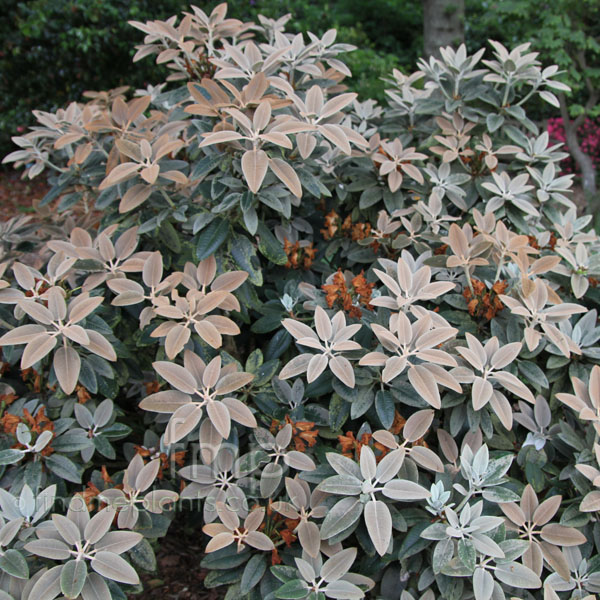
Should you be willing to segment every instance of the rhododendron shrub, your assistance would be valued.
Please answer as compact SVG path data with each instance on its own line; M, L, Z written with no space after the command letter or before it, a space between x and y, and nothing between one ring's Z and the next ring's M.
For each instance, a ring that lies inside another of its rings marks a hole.
M0 597L17 600L118 599L142 591L139 574L156 568L154 550L184 505L199 512L206 587L226 586L226 599L356 598L477 600L593 598L599 589L600 355L598 317L599 242L587 216L579 217L569 195L573 176L559 172L564 152L526 116L526 103L534 94L555 105L557 67L541 65L527 43L510 50L495 42L473 55L447 47L410 75L391 73L386 106L357 98L345 85L351 74L340 56L352 48L336 42L335 30L320 37L286 34L287 17L247 24L227 16L224 4L208 15L194 6L182 18L131 24L144 33L134 60L154 58L172 70L167 82L134 92L125 88L93 93L55 113L35 113L40 124L14 141L20 148L7 157L32 178L45 172L52 188L42 203L55 207L49 218L32 227L18 220L4 225L0 301L2 364L0 456Z

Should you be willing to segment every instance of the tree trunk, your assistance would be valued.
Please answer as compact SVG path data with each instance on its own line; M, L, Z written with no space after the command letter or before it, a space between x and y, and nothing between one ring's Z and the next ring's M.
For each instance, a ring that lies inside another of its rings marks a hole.
M427 58L431 56L439 57L439 47L449 46L457 47L464 42L464 27L465 9L464 0L422 0L423 4L424 26L424 53Z
M589 211L597 211L600 207L600 200L598 196L596 180L596 171L591 157L584 152L581 147L578 138L577 131L583 120L583 115L572 120L569 116L565 95L560 93L559 98L561 113L565 134L566 142L569 152L577 164L581 173L581 177L582 187Z

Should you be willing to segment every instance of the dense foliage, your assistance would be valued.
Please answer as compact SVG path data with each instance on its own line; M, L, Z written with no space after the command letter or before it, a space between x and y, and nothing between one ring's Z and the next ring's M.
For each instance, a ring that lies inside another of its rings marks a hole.
M13 140L20 148L5 158L33 177L47 172L52 189L43 202L57 206L49 223L12 220L1 229L3 277L0 292L2 364L0 584L0 599L51 600L57 597L110 600L140 590L138 571L155 567L153 548L184 506L201 516L208 586L227 586L227 599L358 598L413 599L592 598L599 589L600 331L597 322L598 237L568 198L573 176L558 173L565 153L529 119L524 107L531 98L556 105L558 67L542 66L527 43L508 50L496 41L472 55L448 47L409 76L393 70L388 79L387 104L358 100L344 85L350 71L339 55L350 50L331 29L322 36L285 33L288 16L250 23L228 18L223 4L208 15L194 6L180 19L131 23L145 34L134 59L154 59L170 69L169 81L132 96L117 88L53 113L36 111L37 127Z

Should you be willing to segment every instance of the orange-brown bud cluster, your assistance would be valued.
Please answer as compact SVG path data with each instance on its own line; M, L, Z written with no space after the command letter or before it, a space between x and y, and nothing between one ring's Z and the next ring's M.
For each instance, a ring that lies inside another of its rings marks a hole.
M344 273L339 269L333 276L333 283L323 285L322 288L326 293L326 301L329 308L339 308L348 313L350 317L359 318L362 316L361 306L369 310L373 309L370 303L374 284L366 281L363 271L358 275L352 278L348 287Z
M463 295L468 304L468 310L470 315L477 318L484 318L489 321L497 315L505 306L501 301L498 296L504 293L509 285L506 282L501 280L494 283L492 287L489 291L483 282L472 278L471 282L473 293L469 287L463 291Z
M312 447L316 444L319 431L315 427L315 423L306 421L292 421L288 414L286 415L285 420L281 421L273 420L271 424L270 430L273 435L289 423L292 427L292 441L297 451L304 452L307 447Z
M47 430L53 432L54 430L54 424L45 414L45 406L39 408L35 417L25 408L22 416L5 413L0 420L0 425L5 434L6 433L16 437L16 431L19 424L22 423L26 424L31 432L34 436L38 435ZM54 451L49 443L41 453L44 456L50 456ZM15 441L14 448L24 448L23 445Z
M300 241L293 243L286 238L284 241L284 251L288 259L285 267L289 269L302 269L307 270L311 267L317 252L312 243L305 245L301 245Z

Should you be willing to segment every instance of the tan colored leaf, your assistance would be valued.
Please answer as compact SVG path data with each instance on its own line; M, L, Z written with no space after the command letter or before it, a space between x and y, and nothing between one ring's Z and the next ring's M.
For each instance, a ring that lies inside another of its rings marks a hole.
M408 374L408 378L412 386L427 403L437 409L441 408L441 401L438 388L429 371L424 367L420 365L410 367Z
M28 343L23 352L20 365L22 369L26 369L32 366L47 355L57 345L57 337L49 334L39 334L36 338Z
M271 117L271 105L268 100L264 100L259 103L256 109L253 116L253 123L252 123L254 131L260 131L264 129L270 121Z
M580 505L580 511L585 512L593 512L600 511L600 491L591 491L584 497Z
M117 357L113 347L103 335L93 330L85 329L90 341L84 348L89 351L102 357L110 361L115 361Z
M159 174L160 168L158 164L154 164L141 170L141 176L148 184L153 185L156 181Z
M348 359L341 356L335 356L329 360L329 368L331 371L342 383L350 388L353 388L355 384L354 375L354 370Z
M170 419L164 435L165 443L170 445L175 443L183 438L191 432L198 424L202 416L202 408L196 403L190 402L181 406L175 410Z
M325 119L342 110L357 98L357 93L344 93L336 96L327 101L322 108L319 115L320 119Z
M548 523L557 512L560 507L562 498L560 495L554 495L543 502L535 509L532 519L536 526L540 527Z
M149 488L157 477L161 464L161 458L156 458L145 465L136 476L134 488L138 491L143 492Z
M119 165L112 169L105 179L98 185L98 190L102 191L118 183L120 183L136 175L139 170L142 166L139 163L127 162Z
M212 401L207 404L206 409L209 417L212 423L220 435L224 438L228 438L229 436L231 424L229 412L225 404L219 401Z
M321 354L312 355L307 368L307 381L310 383L317 379L323 372L326 368L328 364L328 359L325 355Z
M226 375L219 380L216 386L216 390L217 395L223 395L228 394L246 385L256 377L253 374L244 372L234 372Z
M49 325L54 322L54 317L52 313L48 308L32 300L25 300L18 302L18 306L33 319L45 325Z
M382 493L389 498L400 501L409 501L426 499L430 496L430 492L426 489L418 484L407 480L393 479L385 484Z
M190 338L191 333L189 329L177 323L168 333L165 339L165 351L169 359L173 359L176 355L180 353Z
M472 401L474 410L477 411L484 407L490 400L493 394L493 387L489 381L480 377L475 377L472 389Z
M171 385L175 388L187 394L194 394L198 384L190 373L182 366L166 361L157 361L152 364L155 371Z
M23 325L7 332L0 339L0 346L25 344L31 341L33 341L44 335L47 330L41 325L35 324L26 324L28 325Z
M242 285L249 275L246 271L231 271L218 276L213 282L211 286L211 290L216 291L222 291L231 292L236 289L241 285Z
M319 125L318 130L325 138L347 155L351 155L351 149L350 144L344 131L338 126L331 124L326 124L324 125Z
M198 146L203 147L214 144L219 144L231 141L242 139L242 137L240 133L233 131L221 131L213 133L205 134L205 139Z
M371 500L365 505L364 514L365 523L370 537L378 554L382 556L387 553L392 534L392 518L388 507L384 502L376 500Z
M520 507L515 503L509 502L511 503L500 503L499 506L502 511L511 522L520 527L524 525L526 521L526 517Z
M278 179L298 198L302 198L302 186L299 178L292 166L284 160L277 158L273 158L269 160L269 166Z
M558 524L548 524L543 527L540 534L543 540L552 544L559 546L565 546L567 547L580 545L586 542L586 537L578 530L572 527L568 527Z
M291 377L294 377L306 371L313 355L308 353L305 353L295 357L289 362L285 366L279 374L279 379L287 379Z
M317 340L318 338L316 334L309 326L294 319L285 318L282 322L282 324L287 331L295 338L298 340L304 338L309 337Z
M222 338L219 332L213 324L204 320L194 324L194 329L203 340L207 343L214 348L219 348L222 344Z
M58 349L54 355L53 365L57 379L62 390L68 395L72 393L76 386L79 375L81 364L81 360L77 352L70 346L66 346Z
M409 442L414 442L423 437L426 433L431 425L435 414L433 410L425 409L417 412L410 416L403 427L402 434L405 440Z
M228 531L219 533L212 538L208 543L205 548L206 553L214 552L223 548L229 545L234 542L234 538L232 534ZM202 529L206 529L207 525Z
M192 403L190 397L182 392L175 390L168 390L155 393L143 398L139 406L144 410L162 413L172 413L184 404Z
M92 569L102 576L117 582L134 585L139 583L139 578L136 572L131 565L118 555L107 551L99 551L94 556L90 564Z
M82 294L70 302L69 306L68 315L69 321L72 323L76 323L82 320L92 313L96 308L102 304L104 298L100 296L89 297L89 294Z
M284 460L285 464L297 470L311 471L316 469L316 466L313 460L307 455L303 453L293 450L288 452L284 456Z
M234 398L225 398L221 401L228 409L231 419L247 427L254 428L258 426L256 419L248 407L243 403L241 401Z
M298 538L303 550L312 557L315 558L318 556L321 544L319 528L315 523L308 521L302 521L298 526L297 530Z
M261 532L256 531L252 531L248 533L245 539L246 544L260 550L265 551L269 551L274 549L274 545L272 541L268 536Z
M153 187L143 184L136 184L128 189L122 198L119 205L119 212L122 213L128 212L136 208L146 201L153 191Z
M420 466L435 472L444 473L444 467L442 462L435 452L428 448L421 446L413 446L410 451L410 458Z
M253 193L257 193L259 190L266 174L268 168L269 160L267 155L263 150L255 149L244 153L241 161L242 171L250 189Z
M438 429L436 433L437 433L438 440L442 451L447 460L452 463L455 463L458 457L458 448L456 443L452 436L446 431L442 429Z

